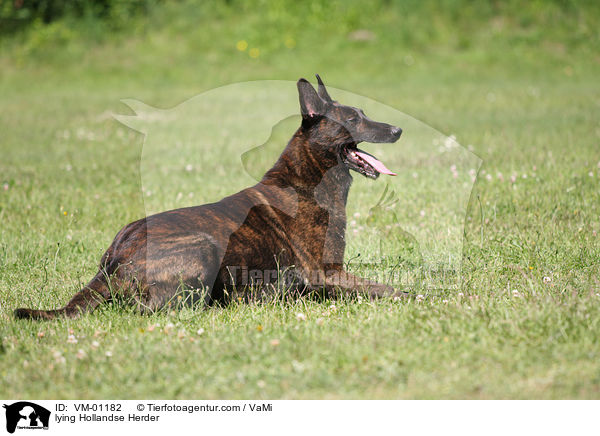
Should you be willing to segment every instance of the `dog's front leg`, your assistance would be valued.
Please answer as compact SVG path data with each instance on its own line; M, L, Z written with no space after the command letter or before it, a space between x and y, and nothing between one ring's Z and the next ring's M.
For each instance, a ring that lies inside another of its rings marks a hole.
M349 294L364 293L368 294L371 299L386 297L407 297L408 293L396 290L391 286L366 279L358 277L343 270L329 272L325 276L324 283L324 287L330 297L335 297L344 294Z

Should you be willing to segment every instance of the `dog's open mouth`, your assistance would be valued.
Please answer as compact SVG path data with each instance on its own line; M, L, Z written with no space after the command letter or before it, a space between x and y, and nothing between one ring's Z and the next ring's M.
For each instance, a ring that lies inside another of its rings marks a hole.
M354 146L346 146L342 148L341 156L343 161L349 168L362 174L367 177L374 179L378 178L380 174L385 174L395 176L396 174L391 171L380 161L372 155L361 150Z

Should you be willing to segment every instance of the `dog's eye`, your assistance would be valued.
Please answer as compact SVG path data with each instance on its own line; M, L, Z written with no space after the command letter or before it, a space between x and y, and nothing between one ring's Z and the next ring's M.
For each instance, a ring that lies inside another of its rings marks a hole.
M358 121L359 117L356 115L355 115L348 118L348 122L352 123Z

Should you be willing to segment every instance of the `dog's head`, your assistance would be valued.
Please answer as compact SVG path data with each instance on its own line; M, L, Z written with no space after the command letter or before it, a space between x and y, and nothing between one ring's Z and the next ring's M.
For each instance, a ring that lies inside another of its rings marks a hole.
M331 99L319 75L317 75L318 85L318 93L306 79L300 79L297 84L304 128L311 134L311 141L319 147L318 153L326 155L330 158L335 157L337 161L349 168L362 174L367 177L375 179L381 174L395 175L381 162L373 156L357 148L357 144L361 142L384 143L394 143L400 138L402 131L399 127L369 119L361 109L343 105Z

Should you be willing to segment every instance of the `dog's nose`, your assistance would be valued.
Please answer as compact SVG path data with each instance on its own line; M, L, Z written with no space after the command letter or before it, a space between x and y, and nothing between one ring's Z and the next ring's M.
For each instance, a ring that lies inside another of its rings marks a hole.
M393 136L398 138L400 137L402 133L402 129L398 127L392 127L391 132Z

